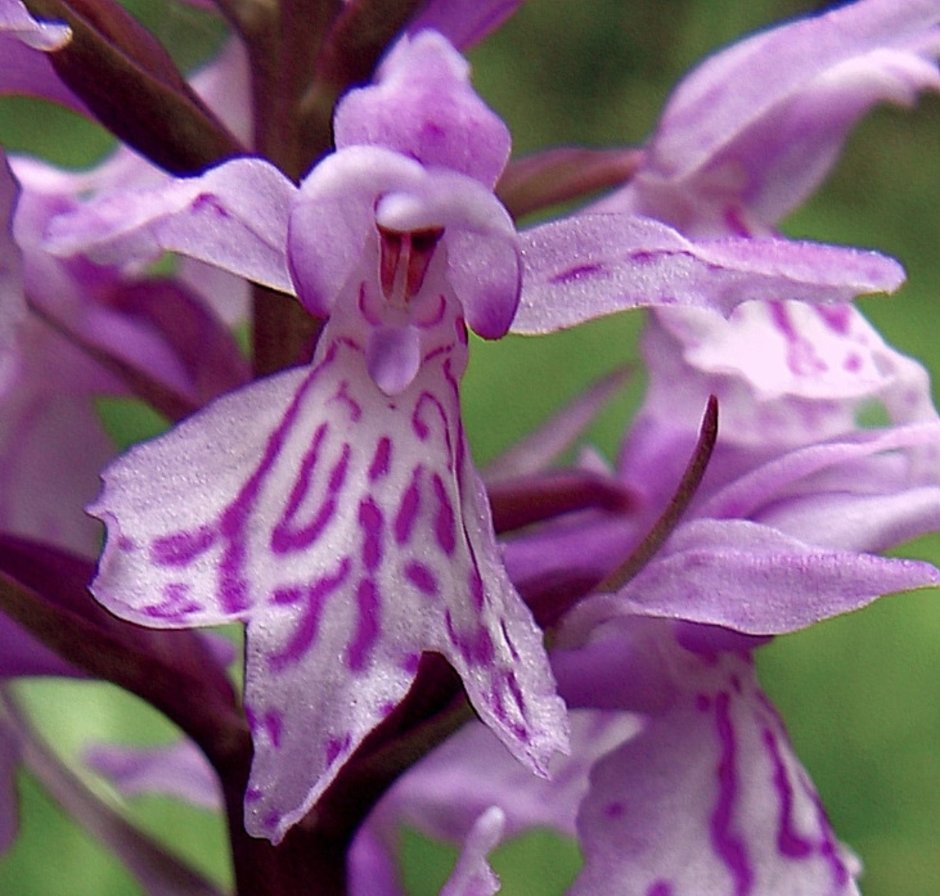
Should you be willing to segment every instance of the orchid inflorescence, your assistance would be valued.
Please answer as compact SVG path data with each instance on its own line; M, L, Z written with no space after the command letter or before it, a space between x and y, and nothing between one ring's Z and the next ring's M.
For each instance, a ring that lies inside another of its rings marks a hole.
M940 1L862 0L751 36L705 61L680 83L642 148L553 150L510 161L510 130L474 91L463 52L503 23L520 2L369 0L215 0L230 33L218 56L187 78L154 37L112 0L0 0L0 90L53 101L106 126L121 143L97 168L73 173L15 153L2 158L0 275L0 674L5 682L45 675L107 680L148 701L181 729L177 744L143 749L100 743L85 758L122 793L162 793L225 814L237 894L401 894L397 835L406 824L461 850L442 894L484 896L500 890L488 856L501 841L537 826L577 839L583 859L572 896L829 896L856 893L860 862L838 839L777 711L756 680L753 652L776 636L858 608L886 593L940 584L937 567L881 552L940 526L940 427L925 369L887 344L851 301L901 285L901 265L879 253L785 238L776 226L823 181L854 123L873 105L940 88ZM649 310L641 341L647 390L612 466L590 451L558 464L624 379L615 371L482 471L475 467L461 414L461 383L476 337L539 336L638 307ZM31 724L28 707L5 685L0 706L0 850L17 836L13 771L23 763L79 822L97 834L150 894L218 894L220 886L166 851L63 765ZM103 396L138 399L166 418L166 433L117 454L98 400ZM243 679L233 675L232 625L244 627ZM862 425L873 406L884 422Z

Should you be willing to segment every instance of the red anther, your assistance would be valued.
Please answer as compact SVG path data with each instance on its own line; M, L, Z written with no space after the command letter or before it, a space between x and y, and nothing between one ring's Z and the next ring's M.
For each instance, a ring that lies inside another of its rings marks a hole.
M444 232L442 228L431 228L410 232L394 231L378 225L380 240L380 279L383 292L387 300L405 303L420 291L437 244Z
M380 280L383 293L387 298L391 298L394 289L396 274L402 254L404 242L404 234L378 226L380 241Z

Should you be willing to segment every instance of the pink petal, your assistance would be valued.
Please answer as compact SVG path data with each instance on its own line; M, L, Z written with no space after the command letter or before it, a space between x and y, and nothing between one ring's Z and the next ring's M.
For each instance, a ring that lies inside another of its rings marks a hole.
M509 130L474 92L469 81L469 65L439 33L425 31L399 40L381 67L377 83L348 93L337 108L334 125L336 145L339 150L355 145L381 146L415 159L424 167L448 169L478 180L492 190L508 158L510 145Z
M800 892L841 896L859 893L852 879L859 869L857 861L836 841L814 787L793 752L779 716L757 684L751 662L731 653L704 662L674 646L672 671L682 691L669 711L652 718L646 730L598 763L591 776L591 791L581 807L578 824L586 867L569 892L574 896L634 893L649 896L697 896L702 893L744 896L788 896Z
M296 188L277 168L261 160L245 158L225 163L201 176L177 180L153 190L124 191L105 196L73 212L56 218L49 227L47 250L61 256L82 254L101 264L126 264L131 260L150 261L165 251L174 251L211 264L270 287L288 292L292 291L286 260L287 219Z
M875 253L824 245L772 239L731 239L691 242L670 227L653 220L629 215L581 214L521 233L524 264L522 297L511 331L524 334L545 333L628 308L677 305L709 308L726 315L742 301L785 298L815 302L846 301L861 293L895 290L903 280L903 271L895 261Z

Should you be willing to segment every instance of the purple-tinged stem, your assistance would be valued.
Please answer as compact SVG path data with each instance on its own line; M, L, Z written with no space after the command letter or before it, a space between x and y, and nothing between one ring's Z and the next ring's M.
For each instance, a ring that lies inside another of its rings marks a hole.
M693 498L703 478L718 436L718 400L713 394L708 400L695 448L682 477L670 502L645 537L625 561L607 576L598 586L598 590L612 592L619 590L644 567L660 548L674 529Z

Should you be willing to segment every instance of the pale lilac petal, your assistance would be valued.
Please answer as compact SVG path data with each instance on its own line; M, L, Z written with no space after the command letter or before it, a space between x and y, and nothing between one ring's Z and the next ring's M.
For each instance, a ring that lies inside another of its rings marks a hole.
M495 30L521 6L523 0L431 0L410 24L408 31L411 35L429 29L440 32L458 49L467 49L480 41Z
M88 766L107 779L123 796L135 796L143 794L154 794L176 798L198 807L213 810L222 809L222 798L217 776L203 755L192 742L182 739L172 744L153 747L135 747L112 744L99 744L86 749L84 759Z
M775 634L800 629L826 618L857 609L885 594L940 584L940 572L930 564L912 560L888 558L852 551L829 550L791 537L765 525L743 520L697 520L678 527L661 553L615 595L603 594L587 599L572 612L582 626L611 614L647 615L722 626L749 634Z
M477 820L469 833L453 873L440 891L440 896L494 896L500 889L499 880L493 872L488 863L488 854L498 844L504 828L505 816L502 810L495 806L486 810Z
M220 545L219 519L228 511L231 527L244 527L238 507L249 507L255 498L250 477L252 468L279 447L268 443L308 372L297 368L258 382L221 398L162 437L135 447L105 470L103 491L88 511L106 522L109 532L94 588L96 597L112 611L152 627L196 626L240 620L261 596L247 593L235 547ZM247 534L237 529L239 540Z
M582 214L521 233L524 266L522 298L511 331L524 334L546 333L614 312L637 307L681 305L707 308L726 314L743 301L783 298L823 303L845 301L863 293L895 290L903 280L903 271L895 261L875 253L818 244L771 239L727 239L692 242L661 222L629 215Z
M818 16L806 18L751 37L712 57L687 76L670 99L648 150L646 163L635 183L608 204L666 220L689 233L766 229L803 201L826 175L851 127L873 105L881 101L910 104L922 89L940 90L940 75L933 60L940 52L940 13L930 0L864 0Z
M61 256L82 254L101 264L125 264L132 260L147 263L166 251L175 251L284 292L292 292L285 254L289 208L297 189L277 168L259 159L238 159L216 167L200 177L176 180L154 190L116 192L91 202L73 213L57 217L49 227L46 249Z
M703 516L718 518L748 518L824 547L838 550L882 551L940 527L940 427L935 423L861 433L851 441L820 444L795 451L751 470L712 495L698 508Z
M577 824L586 865L570 891L571 896L616 896L627 893L649 896L698 896L703 893L748 896L791 896L796 893L842 896L859 893L852 878L859 871L857 860L836 841L815 789L793 751L780 718L758 685L750 662L731 653L701 661L677 648L673 675L678 673L683 691L669 711L652 718L646 730L594 766L589 794L583 803Z
M60 49L71 39L71 30L66 24L35 19L20 0L4 0L0 5L0 33L14 37L26 45L38 50L49 51Z
M448 169L479 181L492 190L509 157L510 139L507 127L482 101L469 84L469 65L439 33L425 31L399 41L382 64L377 84L348 93L337 107L334 122L336 147L341 150L354 145L367 145L383 147L415 159L424 167Z
M310 808L361 740L407 692L422 650L441 651L463 677L472 703L515 754L539 770L565 741L565 722L541 646L541 635L502 569L483 490L471 466L459 425L456 383L448 373L451 361L438 352L393 406L371 383L360 349L348 340L327 340L320 362L309 371L291 371L225 397L160 440L136 448L105 473L105 490L93 511L108 522L109 536L94 593L115 613L149 625L173 627L248 618L246 698L257 750L246 805L250 831L277 839Z
M849 306L811 306L793 302L746 303L735 309L727 320L697 309L664 309L651 316L643 337L643 349L650 373L650 384L643 414L694 427L709 394L718 397L722 423L722 442L759 448L770 446L793 447L856 431L860 414L881 410L890 422L900 424L936 419L928 376L921 364L891 348L856 308Z
M625 712L598 712L578 710L571 715L571 755L554 757L549 766L550 778L538 778L511 756L486 726L471 722L401 777L382 799L368 822L368 829L378 834L392 852L399 826L408 825L438 839L460 842L467 834L475 819L490 806L498 805L506 812L505 837L511 837L533 827L546 827L574 836L577 807L588 789L588 772L595 761L634 735L643 727L639 717ZM627 664L620 664L621 676Z
M100 542L100 525L83 513L83 506L97 493L99 472L115 451L104 430L91 398L93 394L114 394L114 383L91 363L76 347L33 319L20 329L17 357L10 371L7 388L0 392L0 528L7 532L38 539L88 555L95 555Z

